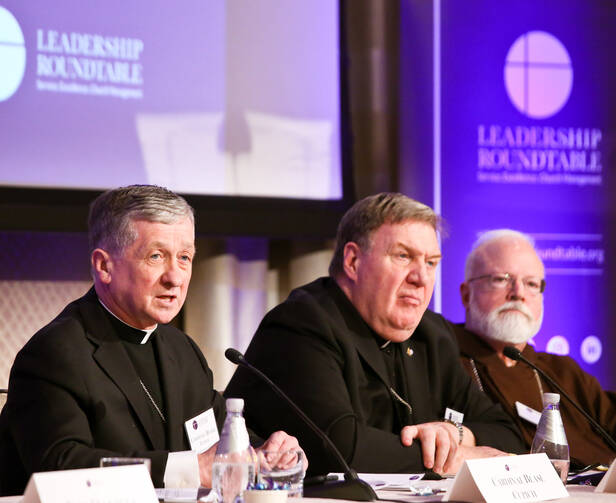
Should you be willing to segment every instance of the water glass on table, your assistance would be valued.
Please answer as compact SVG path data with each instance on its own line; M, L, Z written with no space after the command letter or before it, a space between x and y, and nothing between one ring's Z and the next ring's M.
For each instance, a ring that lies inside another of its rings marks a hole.
M305 465L304 455L303 451L296 449L282 451L258 451L258 482L264 489L283 490L288 491L288 497L301 497L303 493L303 483L305 472L304 463Z

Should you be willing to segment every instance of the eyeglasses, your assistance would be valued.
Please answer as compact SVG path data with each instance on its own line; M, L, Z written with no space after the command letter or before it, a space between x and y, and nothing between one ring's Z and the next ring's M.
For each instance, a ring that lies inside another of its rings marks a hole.
M467 283L480 280L489 280L485 282L491 289L499 290L508 289L512 287L517 277L507 273L496 273L483 275L467 280ZM544 279L533 277L521 278L522 283L527 292L532 295L536 295L544 292L546 284Z

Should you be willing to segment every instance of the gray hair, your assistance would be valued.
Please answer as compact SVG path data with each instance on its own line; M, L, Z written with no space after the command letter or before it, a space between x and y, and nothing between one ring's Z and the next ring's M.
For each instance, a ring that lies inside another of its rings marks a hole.
M465 268L465 281L470 279L475 263L478 250L485 245L496 241L508 239L513 240L521 240L527 242L535 250L535 243L532 237L522 232L510 229L495 229L482 232L478 238L473 244L469 253L466 259Z
M184 198L165 188L153 185L132 185L107 191L100 195L91 203L88 217L89 241L90 252L97 248L102 248L111 253L118 253L134 242L137 236L132 223L137 220L142 220L167 224L171 224L188 217L194 225L194 211Z
M389 193L383 192L359 200L347 211L340 221L337 231L335 251L329 266L329 275L335 277L342 273L343 269L344 247L349 242L354 242L364 251L370 249L372 233L385 224L395 224L410 220L428 223L436 231L440 230L442 223L441 219L431 208L424 204L399 193Z

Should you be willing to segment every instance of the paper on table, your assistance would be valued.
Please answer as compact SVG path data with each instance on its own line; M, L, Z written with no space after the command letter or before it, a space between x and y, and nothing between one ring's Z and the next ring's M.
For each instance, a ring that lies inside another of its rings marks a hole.
M214 501L214 492L206 488L156 488L155 490L158 499L170 502L178 502L195 501L199 499L201 501Z
M412 482L421 480L424 475L423 473L415 474L396 474L374 473L359 473L358 475L360 479L368 483L373 489L380 490L392 489L399 490L410 490L410 486ZM340 479L344 478L344 474L340 473L332 473Z

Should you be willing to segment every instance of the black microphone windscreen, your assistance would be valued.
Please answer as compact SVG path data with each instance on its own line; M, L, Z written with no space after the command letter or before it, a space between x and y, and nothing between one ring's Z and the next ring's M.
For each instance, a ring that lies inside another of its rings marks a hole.
M244 358L243 354L239 351L233 348L228 348L225 352L225 356L228 360L237 365L241 365L243 362Z
M521 355L520 351L516 348L512 346L506 346L503 350L504 357L505 356L513 360L519 360Z

